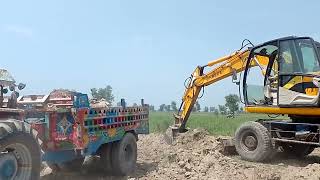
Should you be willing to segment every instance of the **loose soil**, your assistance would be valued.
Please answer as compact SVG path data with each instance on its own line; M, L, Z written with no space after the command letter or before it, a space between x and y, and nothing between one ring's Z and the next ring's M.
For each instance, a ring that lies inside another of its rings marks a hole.
M138 159L136 172L130 176L126 177L112 177L99 170L99 157L91 157L87 158L82 169L77 172L54 172L44 164L41 174L41 180L103 180L107 179L114 180L123 180L127 179L134 180L149 180L157 179L162 180L189 179L194 180L198 179L227 180L254 180L265 179L270 180L295 179L299 180L320 179L320 150L316 150L310 155L302 159L296 159L281 153L268 162L262 163L256 163L244 161L238 156L227 156L221 153L222 149L221 145L216 137L211 136L204 130L196 129L178 136L175 142L171 145L166 142L161 134L152 134L140 136L138 143Z

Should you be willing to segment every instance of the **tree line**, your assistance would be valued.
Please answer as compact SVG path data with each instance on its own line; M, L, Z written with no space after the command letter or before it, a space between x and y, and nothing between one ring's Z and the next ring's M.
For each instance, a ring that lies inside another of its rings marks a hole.
M233 114L241 112L243 112L243 108L241 107L240 106L240 98L235 94L230 94L226 96L225 97L225 104L223 105L218 105L217 107L213 106L206 106L202 109L200 104L197 100L192 110L194 112L209 112L213 113L217 115L220 114L224 115L229 114ZM104 88L92 88L91 91L91 96L97 100L104 99L110 103L111 104L112 104L114 100L114 96L112 92L112 88L109 84ZM157 110L154 105L149 105L149 107L150 111L171 112L177 112L179 107L175 101L171 101L171 103L167 104L161 104ZM134 102L133 106L137 106L136 102L135 104ZM121 103L116 103L119 104Z
M235 94L230 94L226 96L225 97L225 104L223 105L218 105L217 107L213 106L206 106L203 108L201 108L201 106L197 100L192 110L194 112L210 112L216 114L216 115L221 114L223 115L230 114L240 113L243 112L243 108L241 107L240 106L240 98ZM178 111L177 103L174 101L173 101L169 104L161 104L158 109L157 108L156 110L154 105L150 105L150 111L169 112L174 112Z

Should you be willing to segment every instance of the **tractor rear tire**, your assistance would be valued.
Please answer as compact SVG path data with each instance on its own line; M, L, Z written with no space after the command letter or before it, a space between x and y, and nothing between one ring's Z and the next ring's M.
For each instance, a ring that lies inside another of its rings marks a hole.
M0 179L30 180L40 180L41 160L41 151L40 147L41 143L37 136L38 135L36 131L30 127L30 125L22 121L13 119L6 120L0 120L0 125ZM19 167L22 163L24 167Z
M248 122L239 127L235 134L235 146L238 153L241 157L243 159L250 161L257 162L261 162L267 160L271 154L273 149L270 136L269 137L268 131L263 125L257 122Z
M131 133L126 133L125 135L120 141L116 142L112 145L112 161L111 159L112 165L112 170L114 175L119 176L125 176L130 174L134 172L136 168L137 154L137 148L136 137Z

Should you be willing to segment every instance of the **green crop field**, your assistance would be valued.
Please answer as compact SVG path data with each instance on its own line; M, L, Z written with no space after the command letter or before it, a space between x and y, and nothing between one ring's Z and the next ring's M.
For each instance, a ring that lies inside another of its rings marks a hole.
M197 112L192 114L188 121L188 127L193 128L203 128L207 130L214 135L233 135L236 129L243 123L247 121L252 121L256 120L260 118L266 118L269 116L257 114L244 114L236 115L235 118L228 118L224 115L216 115L212 113ZM169 125L173 124L173 117L172 112L150 112L150 132L165 132Z

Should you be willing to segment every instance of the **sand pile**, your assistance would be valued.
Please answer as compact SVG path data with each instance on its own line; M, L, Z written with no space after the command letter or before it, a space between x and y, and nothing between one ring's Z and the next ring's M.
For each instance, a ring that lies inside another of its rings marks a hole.
M266 179L270 180L287 179L320 179L320 154L318 150L309 156L303 159L289 159L283 155L277 156L269 162L265 163L254 163L241 160L239 156L226 156L221 153L222 147L215 137L211 136L204 130L197 129L178 136L175 142L171 145L168 145L161 134L152 134L144 136L140 136L138 143L138 161L136 173L128 177L111 177L98 170L97 165L97 160L94 158L87 160L86 165L81 172L68 172L52 174L48 167L43 170L42 175L42 179L57 179L61 180L68 179L75 179L80 180L89 178L93 180L112 179L128 179L132 180L137 179L147 180L154 179L159 179L163 180L172 179L230 179L245 180Z

